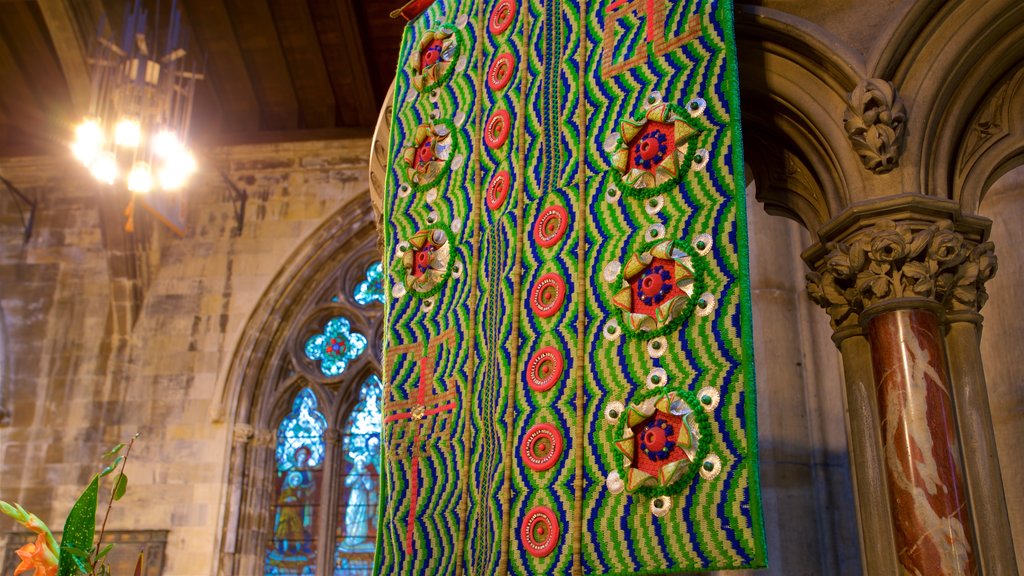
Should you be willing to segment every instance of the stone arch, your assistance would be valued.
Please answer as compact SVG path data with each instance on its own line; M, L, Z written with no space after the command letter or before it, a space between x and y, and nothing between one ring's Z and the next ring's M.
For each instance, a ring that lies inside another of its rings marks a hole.
M268 516L274 491L271 481L277 426L300 389L310 387L329 426L326 442L329 448L340 441L339 429L347 412L358 402L359 388L369 374L380 373L380 313L374 321L365 319L369 313L357 312L343 299L335 304L324 304L332 293L349 286L378 258L373 212L367 191L340 208L306 239L271 282L247 322L229 369L220 411L231 429L227 477L227 503L221 529L220 574L253 574L262 571L264 546L273 520ZM303 365L302 347L313 325L325 320L325 306L352 319L352 329L367 336L367 351L351 362L340 377L330 378L312 376L315 366ZM318 542L330 538L327 521L318 528ZM332 510L336 502L329 495L325 510ZM326 568L328 554L320 554L319 562ZM326 460L325 471L333 464Z
M979 164L969 180L960 177L960 162L965 144L973 128L972 121L985 113L986 102L996 96L1024 58L1024 4L1014 0L994 0L981 3L964 1L945 4L919 0L911 5L891 31L887 41L882 43L869 71L872 75L893 80L902 94L908 107L906 163L916 169L904 171L903 189L960 201L965 213L975 213L983 189L1009 168L997 159ZM1020 155L1020 144L1008 147L1018 149L1009 156Z
M842 123L847 94L865 76L860 58L828 32L801 18L773 9L743 5L737 11L737 36L740 65L741 102L743 107L746 158L759 184L757 197L771 213L794 218L813 233L833 215L861 195L864 185L860 162L850 147Z
M1004 79L991 89L967 125L956 152L953 180L953 193L965 212L972 213L978 212L986 194L1002 177L1024 163L1024 64L1009 73Z

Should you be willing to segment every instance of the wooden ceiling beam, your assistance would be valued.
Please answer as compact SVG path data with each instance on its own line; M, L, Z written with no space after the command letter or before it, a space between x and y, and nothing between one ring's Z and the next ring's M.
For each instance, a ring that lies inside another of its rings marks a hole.
M261 108L261 128L272 130L294 129L298 127L298 101L270 7L266 0L226 0L226 5L232 21L242 54L249 71Z
M0 33L0 96L0 103L8 112L7 147L22 147L26 144L39 144L51 139L43 134L47 131L47 119L39 107L26 79L9 45L10 39Z
M75 120L72 108L68 86L56 53L48 37L45 23L38 7L32 3L0 5L0 31L7 40L10 52L36 102L48 116L48 125L37 126L38 133L51 132L53 127L64 126Z
M228 12L223 0L181 0L184 11L195 38L207 60L206 79L202 82L210 82L222 104L221 129L227 132L254 132L260 128L260 106Z
M335 99L314 25L313 19L308 6L305 2L292 0L270 0L270 9L280 37L281 46L291 73L291 78L299 104L299 124L301 128L310 129L330 128L335 126Z
M38 5L43 17L69 90L71 102L76 117L83 115L87 112L90 101L91 86L88 59L88 50L97 32L95 28L103 12L101 3L78 0L39 0Z
M374 126L378 112L362 39L359 19L352 0L308 0L334 91L337 108L337 124L345 126Z

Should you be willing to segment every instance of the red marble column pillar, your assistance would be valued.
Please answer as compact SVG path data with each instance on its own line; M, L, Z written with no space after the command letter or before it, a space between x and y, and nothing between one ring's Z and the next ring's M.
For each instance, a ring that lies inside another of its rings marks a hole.
M880 412L884 457L898 559L906 573L930 576L977 575L965 486L962 480L962 470L941 328L936 312L926 309L902 309L880 313L868 319L867 328Z

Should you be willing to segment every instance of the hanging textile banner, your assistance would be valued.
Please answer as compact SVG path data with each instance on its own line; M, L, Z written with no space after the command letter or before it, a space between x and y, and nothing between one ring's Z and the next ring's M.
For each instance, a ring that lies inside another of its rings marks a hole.
M384 211L386 301L383 475L375 574L650 574L764 566L766 562L758 485L756 418L738 93L730 0L485 0L438 0L406 26L396 79Z

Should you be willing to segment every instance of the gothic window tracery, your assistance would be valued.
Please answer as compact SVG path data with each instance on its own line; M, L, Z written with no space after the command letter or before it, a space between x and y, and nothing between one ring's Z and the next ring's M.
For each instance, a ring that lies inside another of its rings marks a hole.
M282 316L273 343L260 359L264 377L254 393L251 422L240 422L254 428L247 488L266 513L253 532L240 525L241 550L249 546L251 560L237 559L241 567L252 561L255 571L270 576L362 576L371 574L377 523L381 434L380 327L383 310L383 274L369 234L366 238L340 247L329 263L331 274L316 274L314 262L298 303ZM261 443L259 430L265 430L271 441ZM257 536L250 542L243 541L247 532Z

